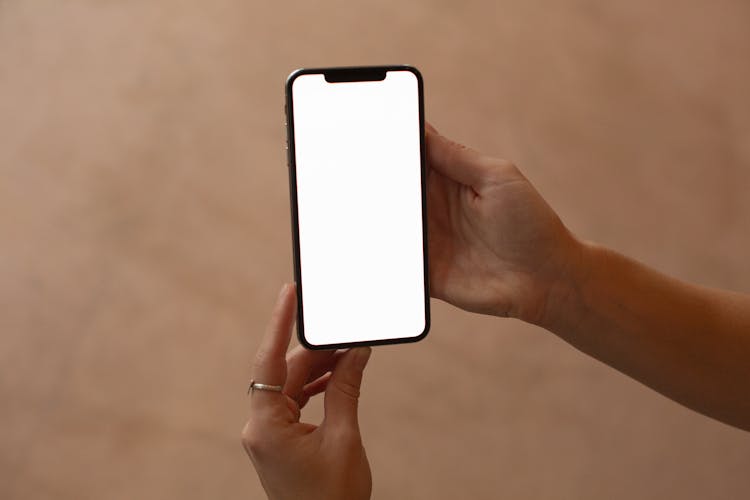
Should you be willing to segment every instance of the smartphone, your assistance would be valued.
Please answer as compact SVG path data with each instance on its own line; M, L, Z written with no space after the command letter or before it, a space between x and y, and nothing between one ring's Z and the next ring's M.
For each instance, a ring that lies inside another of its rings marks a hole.
M328 349L419 341L427 335L430 324L428 275L423 80L418 70L409 66L368 66L295 70L286 81L287 144L295 274L298 305L297 329L300 343L310 349Z

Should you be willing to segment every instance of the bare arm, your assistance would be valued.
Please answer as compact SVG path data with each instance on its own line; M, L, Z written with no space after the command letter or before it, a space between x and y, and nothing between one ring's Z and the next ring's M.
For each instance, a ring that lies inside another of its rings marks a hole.
M580 252L566 278L551 288L544 312L537 322L577 348L688 407L737 427L750 431L750 296L692 285L661 274L637 262L610 250L590 244L580 244Z
M550 330L575 347L686 406L740 428L750 430L750 296L694 286L666 276L608 249L581 242L574 237L522 173L511 162L486 156L449 140L428 126L428 201L431 295L470 311L518 318Z

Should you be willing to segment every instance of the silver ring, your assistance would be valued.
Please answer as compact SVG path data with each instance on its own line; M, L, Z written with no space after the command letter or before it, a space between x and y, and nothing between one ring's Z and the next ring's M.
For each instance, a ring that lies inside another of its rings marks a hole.
M281 385L272 385L255 382L254 380L251 380L247 393L249 395L252 391L256 390L262 390L276 392L281 392L283 388Z

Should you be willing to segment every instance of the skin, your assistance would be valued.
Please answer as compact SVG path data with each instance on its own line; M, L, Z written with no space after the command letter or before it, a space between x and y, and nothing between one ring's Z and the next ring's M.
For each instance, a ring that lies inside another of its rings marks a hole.
M428 200L432 295L469 311L516 318L545 328L582 351L688 407L742 429L750 429L750 296L696 286L668 277L611 250L576 239L517 168L505 160L491 158L446 139L429 126L427 137L430 170Z
M360 434L357 410L362 375L371 353L370 347L338 351L311 351L298 346L287 355L296 313L296 294L294 284L285 284L280 293L265 336L255 358L253 369L254 379L267 384L283 386L283 392L253 390L250 404L250 416L242 433L242 442L259 475L262 484L270 499L357 499L370 497L372 487L371 472ZM324 392L324 421L319 425L300 422L301 411L311 396Z
M428 189L428 223L431 295L471 312L515 318L546 328L576 348L688 407L746 431L750 428L750 296L688 284L662 274L613 251L576 238L513 163L483 155L446 138L427 125ZM292 285L283 290L255 363L254 378L265 383L284 385L284 393L256 391L251 398L250 419L243 432L243 442L270 498L370 498L371 477L357 422L357 397L369 350L361 348L338 353L295 349L285 357L293 323L295 302ZM310 397L325 391L325 420L318 426L299 423L299 410Z

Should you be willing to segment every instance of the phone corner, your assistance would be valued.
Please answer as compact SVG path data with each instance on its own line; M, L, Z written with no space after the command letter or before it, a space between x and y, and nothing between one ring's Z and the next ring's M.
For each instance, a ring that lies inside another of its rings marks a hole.
M412 338L410 342L418 342L424 339L428 334L431 328L431 321L429 311L428 309L425 316L424 328L422 332L418 335Z
M321 346L310 343L305 337L303 329L297 328L297 338L299 342L305 349L310 350L324 350L326 346Z
M420 85L420 86L423 85L423 77L421 71L413 65L406 64L400 66L401 70L411 72L416 78Z
M297 68L290 72L286 78L285 82L285 86L289 91L295 79L309 71L305 68Z
M418 338L421 340L425 338L427 336L431 329L431 324L428 320L423 331Z

